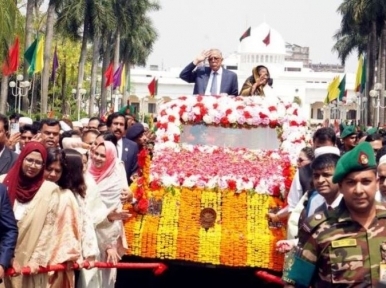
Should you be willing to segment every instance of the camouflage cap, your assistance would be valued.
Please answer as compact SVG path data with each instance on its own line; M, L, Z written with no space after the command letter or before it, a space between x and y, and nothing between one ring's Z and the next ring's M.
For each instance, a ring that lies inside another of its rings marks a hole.
M372 146L367 142L362 142L353 149L342 156L337 163L333 177L333 183L338 183L342 181L349 173L354 172L366 170L372 168L376 168L376 162L374 152Z
M343 139L354 134L356 134L356 131L354 126L346 126L340 136L341 138L342 139Z

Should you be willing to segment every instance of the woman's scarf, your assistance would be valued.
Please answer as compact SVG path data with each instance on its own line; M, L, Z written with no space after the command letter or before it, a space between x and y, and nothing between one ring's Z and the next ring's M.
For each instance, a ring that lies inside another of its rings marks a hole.
M9 171L3 182L4 185L8 188L8 192L10 200L13 206L15 199L21 203L27 203L31 201L44 182L44 164L43 165L38 175L33 178L26 176L23 172L22 167L24 160L30 153L35 152L39 152L41 155L44 163L46 163L47 159L47 151L44 145L38 142L28 142L24 147L17 159L13 167Z
M114 144L109 141L104 141L104 142L97 146L94 151L100 146L104 146L106 150L106 160L103 166L99 168L95 166L94 161L92 160L89 167L89 172L93 177L97 184L103 180L104 179L110 176L116 168L118 162L118 158L117 149Z

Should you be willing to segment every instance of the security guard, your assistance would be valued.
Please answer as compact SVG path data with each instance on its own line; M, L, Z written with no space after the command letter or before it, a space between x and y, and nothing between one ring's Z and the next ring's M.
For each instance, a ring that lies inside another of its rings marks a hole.
M377 190L378 182L375 157L371 146L368 142L363 142L342 156L337 164L332 181L339 184L340 192L344 195L341 204L335 210L314 214L305 221L299 232L299 245L289 252L283 272L283 280L287 283L285 287L373 287L381 280L386 279L386 207L375 201L375 195Z

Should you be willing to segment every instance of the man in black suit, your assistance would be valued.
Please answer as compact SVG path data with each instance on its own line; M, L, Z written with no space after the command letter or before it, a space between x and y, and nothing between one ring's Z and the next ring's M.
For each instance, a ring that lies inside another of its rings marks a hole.
M224 94L238 96L238 84L237 75L233 72L222 67L222 63L223 59L222 54L218 49L212 49L207 51L204 51L199 55L181 71L180 76L181 79L189 83L195 83L193 93L195 95L217 95ZM201 66L196 66L206 60L207 58L209 62L209 67Z
M124 137L127 129L127 122L124 115L118 112L114 112L108 116L106 123L109 130L116 136L118 140L117 145L118 154L118 158L124 162L127 178L130 185L131 181L131 176L137 171L138 165L138 147L136 143Z
M0 115L0 175L8 173L8 172L13 165L16 160L18 156L18 155L7 147L7 143L9 135L9 123L8 119L5 115L1 114Z
M17 242L18 234L18 230L12 207L9 199L6 187L2 184L0 184L0 284L4 277L6 269L10 267L12 259L14 256L15 247Z

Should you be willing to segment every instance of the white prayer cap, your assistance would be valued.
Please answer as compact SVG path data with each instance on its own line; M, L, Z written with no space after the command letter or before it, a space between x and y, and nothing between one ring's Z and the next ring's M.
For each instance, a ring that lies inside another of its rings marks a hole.
M386 164L386 155L384 155L380 158L378 166L385 164Z
M31 125L33 124L33 120L31 118L27 117L20 117L19 120L19 124L27 124Z
M80 121L83 127L84 126L88 126L89 120L89 118L84 118L80 119Z
M337 147L329 146L324 146L315 149L314 154L315 158L316 158L322 155L327 154L334 154L340 156L340 151Z
M66 123L63 121L59 121L61 129L61 130L65 131L69 131L72 130L70 126Z
M79 121L73 121L72 123L74 128L75 127L83 128L83 126L81 122Z

